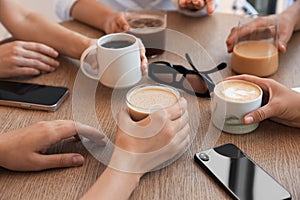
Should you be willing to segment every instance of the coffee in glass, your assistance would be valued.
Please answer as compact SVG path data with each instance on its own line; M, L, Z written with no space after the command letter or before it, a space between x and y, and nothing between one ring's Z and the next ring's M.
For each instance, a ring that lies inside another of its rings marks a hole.
M129 33L132 34L141 39L146 49L146 55L148 58L152 58L163 53L165 48L166 32L166 12L162 11L127 11L125 15L130 27Z
M165 108L174 105L178 101L180 97L180 93L174 88L164 85L159 84L153 85L144 84L133 88L127 93L126 100L127 105L130 115L133 120L137 121L141 120L145 118L151 113L157 110Z
M278 44L278 27L276 18L273 19L269 18L264 18L260 16L261 23L256 22L258 15L250 15L248 16L242 16L237 27L236 34L236 41L234 46L233 51L231 62L231 66L233 71L240 74L249 74L258 76L263 77L269 76L273 74L277 71L279 63L278 60L278 52L277 48Z

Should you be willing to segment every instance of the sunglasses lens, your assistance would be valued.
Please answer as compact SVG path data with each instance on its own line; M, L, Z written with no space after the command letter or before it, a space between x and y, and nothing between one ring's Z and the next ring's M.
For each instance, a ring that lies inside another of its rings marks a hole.
M163 61L159 62L150 63L149 68L149 77L151 78L155 81L164 84L170 85L177 88L182 89L191 94L194 94L198 96L205 97L209 97L209 90L206 83L203 78L200 74L196 74L194 71L188 70L182 66L178 65L173 66L166 62Z
M173 81L173 76L174 72L176 75L176 70L173 69L166 65L162 64L156 64L151 63L149 67L149 70L151 78L153 78L157 81L162 83L171 84L172 84L174 80Z
M207 93L208 89L208 88L205 82L201 76L200 75L192 74L187 74L186 77L183 82L183 87L187 90L192 92L196 94L203 94Z

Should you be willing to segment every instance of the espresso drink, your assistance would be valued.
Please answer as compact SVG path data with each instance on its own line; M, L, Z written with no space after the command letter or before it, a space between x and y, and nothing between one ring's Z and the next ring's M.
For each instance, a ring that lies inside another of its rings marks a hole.
M145 16L146 17L140 16L139 18L133 19L128 19L128 22L130 26L130 33L141 39L146 49L146 56L150 58L161 54L164 52L165 44L165 24L163 20L161 19L149 17Z
M152 112L156 110L168 107L175 104L178 101L179 97L179 93L174 89L163 86L147 85L145 86L139 86L129 91L127 95L127 103L129 110L129 112L133 120L138 121L145 118L146 117Z
M110 41L106 42L100 46L107 48L115 49L124 48L132 45L133 43L134 42L123 40L118 40L114 41Z
M260 97L261 93L260 89L255 85L251 83L243 81L224 81L221 87L220 87L215 91L219 96L227 101L234 102L246 102L254 100Z
M250 112L260 107L262 102L262 92L261 88L257 85L253 83L241 80L227 80L219 83L215 86L214 91L213 101L212 108L212 120L214 125L219 129L224 131L224 132L236 134L242 134L250 132L254 130L258 127L259 123L248 124L244 124L244 116Z
M241 42L234 47L231 63L231 66L234 71L240 74L249 74L263 77L271 75L277 71L278 67L278 50L273 44L261 41L249 41L245 42Z

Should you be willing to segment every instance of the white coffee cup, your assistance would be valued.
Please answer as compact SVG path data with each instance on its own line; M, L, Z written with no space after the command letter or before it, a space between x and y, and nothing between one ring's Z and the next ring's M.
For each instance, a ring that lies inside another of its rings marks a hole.
M85 50L81 56L80 63L80 67L83 73L88 77L92 79L98 80L104 85L111 88L121 88L128 87L132 86L140 81L142 77L140 65L141 65L140 56L139 45L139 41L135 36L125 33L115 33L106 35L98 39L96 44L91 46ZM87 60L86 59L88 55L93 53L96 54L93 64L86 64Z
M243 117L250 112L261 107L262 101L262 97L263 93L261 88L257 85L253 83L247 81L239 80L228 80L220 82L216 85L214 89L214 93L212 103L212 121L215 126L219 129L225 132L235 134L242 134L250 132L254 130L258 127L259 123L247 125L243 123Z

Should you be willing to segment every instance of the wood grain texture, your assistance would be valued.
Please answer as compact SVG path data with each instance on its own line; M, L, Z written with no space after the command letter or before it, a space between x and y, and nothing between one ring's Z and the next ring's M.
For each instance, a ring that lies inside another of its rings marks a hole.
M145 199L149 200L158 199L231 199L194 161L193 156L197 151L226 143L233 143L237 145L285 187L290 191L294 199L300 199L300 166L299 162L300 144L300 138L299 129L284 126L268 120L261 123L258 129L251 133L243 135L232 135L219 132L210 125L210 99L198 98L182 93L188 99L190 119L193 140L191 146L178 160L161 170L148 173L142 178L139 186L133 193L130 199ZM81 143L68 139L58 144L50 150L51 153L64 152L79 152L85 156L86 160L82 167L47 170L39 172L13 172L0 167L0 199L26 200L55 199L78 199L82 196L101 174L105 167L90 154ZM113 91L100 85L96 86L98 91L94 94L95 106L86 100L90 97L84 96L79 100L79 104L88 110L90 107L96 111L97 120L93 118L87 111L81 113L80 107L72 107L73 88L78 72L78 61L60 57L61 65L55 72L28 79L16 79L20 81L52 85L67 86L71 91L71 95L56 112L47 112L5 107L0 107L0 129L2 133L29 125L41 120L72 119L79 110L82 119L94 124L94 120L112 140L116 129L115 112L124 108L124 95L127 91ZM215 63L226 62L230 65L230 56L227 52L225 42L232 26L237 24L238 16L226 14L215 14L211 16L202 18L190 18L171 11L168 15L168 27L181 33L185 34L203 46ZM295 33L288 46L287 53L280 55L280 66L278 72L271 77L290 87L300 86L299 73L300 33ZM102 35L102 33L74 21L62 23L62 25L86 35L96 38ZM183 58L168 52L155 59L164 59L174 63L188 64ZM219 73L224 77L235 74L228 68ZM178 48L182 48L181 41L173 41L178 44ZM196 51L191 58L196 59Z

